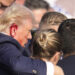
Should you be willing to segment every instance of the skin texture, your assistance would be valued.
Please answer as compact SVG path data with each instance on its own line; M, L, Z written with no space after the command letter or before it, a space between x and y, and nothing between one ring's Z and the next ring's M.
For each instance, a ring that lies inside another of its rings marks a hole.
M19 4L23 5L25 1L26 0L16 0L16 3Z
M46 9L35 9L37 10L32 10L33 13L35 17L36 22L36 26L34 27L39 28L39 24L42 17L47 11Z
M31 34L32 24L32 20L30 19L25 20L25 22L22 27L21 25L16 31L15 33L14 31L15 36L13 37L22 45L20 46L24 46L24 44L25 44L29 41L27 40L32 38ZM22 34L22 35L21 36L21 34Z
M64 75L64 73L61 67L54 65L54 72L55 70L54 75Z

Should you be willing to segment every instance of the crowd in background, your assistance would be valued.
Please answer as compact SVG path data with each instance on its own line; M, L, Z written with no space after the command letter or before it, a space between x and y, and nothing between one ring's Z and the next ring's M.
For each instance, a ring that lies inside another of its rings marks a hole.
M47 0L0 0L0 75L75 75L75 70L74 72L75 66L75 20L72 15L68 12L63 11L63 9L54 4L52 4L52 1L49 3L50 0L49 1ZM53 0L53 1L57 1L56 4L60 3L59 0Z

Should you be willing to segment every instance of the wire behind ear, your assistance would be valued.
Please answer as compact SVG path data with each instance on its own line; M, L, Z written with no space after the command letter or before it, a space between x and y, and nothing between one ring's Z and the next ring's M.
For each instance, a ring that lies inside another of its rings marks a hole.
M14 32L16 31L18 27L14 22L10 27L10 34L13 38L16 33Z

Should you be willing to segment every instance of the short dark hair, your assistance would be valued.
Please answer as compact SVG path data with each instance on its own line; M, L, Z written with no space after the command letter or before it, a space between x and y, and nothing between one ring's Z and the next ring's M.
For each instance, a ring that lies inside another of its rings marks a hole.
M48 12L44 14L40 22L40 26L39 24L40 27L38 28L43 29L50 29L51 26L59 26L61 23L62 22L68 18L64 15L58 12Z
M28 7L28 8L32 10L42 8L46 9L46 10L50 9L50 7L48 3L46 1L42 0L26 0L24 5Z
M37 58L41 58L39 59L44 58L46 58L44 59L50 60L50 58L52 58L56 52L61 52L62 48L61 38L60 37L58 33L51 29L52 30L46 30L38 31L34 34L33 43L33 57Z
M62 38L62 40L63 46L62 44L63 48L63 51L64 55L69 54L71 54L75 52L75 19L68 19L63 22L62 23L59 27L58 31L60 34Z

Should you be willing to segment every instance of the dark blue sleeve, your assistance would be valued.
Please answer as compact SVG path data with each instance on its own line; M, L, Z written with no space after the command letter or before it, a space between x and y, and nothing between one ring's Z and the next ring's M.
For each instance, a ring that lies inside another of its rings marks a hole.
M22 73L24 75L24 74L27 75L24 73L37 73L39 75L46 75L46 66L45 62L44 62L40 60L35 60L28 57L23 56L19 50L18 51L17 47L12 44L9 43L7 44L0 45L0 63L2 63L10 68L16 73Z

